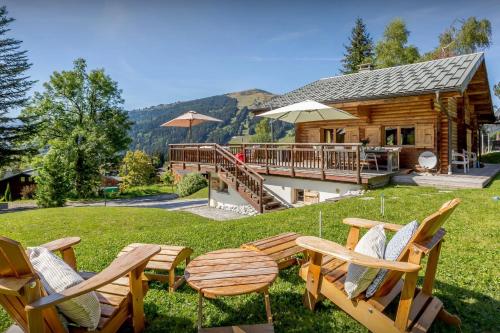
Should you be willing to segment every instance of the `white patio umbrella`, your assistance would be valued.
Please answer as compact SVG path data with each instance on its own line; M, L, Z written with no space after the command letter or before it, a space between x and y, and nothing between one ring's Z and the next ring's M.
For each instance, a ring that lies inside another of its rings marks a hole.
M191 131L192 127L206 122L222 122L222 120L205 115L198 113L195 111L189 111L161 125L163 127L182 127L189 128L189 139L191 139Z
M340 120L357 119L359 118L345 111L310 100L306 100L301 102L296 103L273 110L262 113L256 116L280 120L291 123L297 123L318 121L325 120Z

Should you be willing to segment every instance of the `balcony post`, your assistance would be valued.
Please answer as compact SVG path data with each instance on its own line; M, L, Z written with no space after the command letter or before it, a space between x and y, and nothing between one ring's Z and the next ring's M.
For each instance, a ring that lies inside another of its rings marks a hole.
M320 148L320 154L321 172L321 179L324 180L325 178L325 171L324 154L324 145L321 145Z
M263 200L263 180L261 179L259 179L259 213L264 213Z
M197 168L199 172L201 170L200 159L200 147L201 146L197 145Z
M291 176L293 177L295 176L295 172L294 168L295 160L294 155L295 149L295 145L292 144L291 155L290 161L291 167Z
M266 174L269 174L269 162L268 157L269 159L268 152L268 145L266 144L264 145L265 159L265 166Z
M356 147L356 168L357 184L361 184L361 180L360 157L360 147L358 144Z

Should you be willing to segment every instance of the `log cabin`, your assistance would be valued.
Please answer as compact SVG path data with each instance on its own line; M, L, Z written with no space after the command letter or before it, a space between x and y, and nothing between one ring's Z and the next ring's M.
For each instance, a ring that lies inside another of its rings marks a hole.
M282 95L276 96L251 110L256 114L307 100L313 100L351 113L356 119L344 120L303 122L295 124L295 144L257 143L232 145L224 147L217 144L197 143L169 145L170 163L174 170L205 172L210 178L209 202L211 206L227 205L245 208L246 202L260 213L296 204L315 203L357 193L364 188L383 186L401 169L419 169L418 157L423 152L431 152L436 159L435 173L452 173L452 151L479 152L479 133L481 125L495 121L484 53L476 53L419 63L374 70L366 69L357 73L324 78ZM372 147L376 154L384 152L385 167L368 170L371 166L361 157L366 150L360 142Z
M335 76L321 79L279 96L273 98L263 105L254 108L253 112L258 113L309 99L335 107L355 115L359 119L344 121L323 121L297 124L295 130L295 139L297 143L356 143L363 139L369 139L368 146L396 146L401 148L400 159L400 167L412 169L418 165L418 155L424 151L432 151L438 158L438 172L449 173L451 169L451 150L479 152L479 133L481 125L494 122L494 113L484 54L476 53L424 62L375 70L366 69L354 74Z

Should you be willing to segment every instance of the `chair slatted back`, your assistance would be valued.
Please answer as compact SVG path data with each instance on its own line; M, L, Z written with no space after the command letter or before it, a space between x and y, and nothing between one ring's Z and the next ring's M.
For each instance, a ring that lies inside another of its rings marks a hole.
M417 243L422 244L432 239L436 233L440 230L442 226L460 202L460 200L456 198L444 203L439 210L424 219L415 233L398 258L397 261L408 261L410 250L413 244ZM402 277L404 273L395 271L389 271L385 278L383 283L374 296L376 297L383 296L390 292Z
M0 237L0 278L11 279L21 279L24 281L31 281L31 283L27 284L17 292L13 291L0 291L0 303L13 320L26 332L28 332L27 315L26 316L25 306L33 301L32 288L40 288L39 292L42 296L46 295L34 270L28 258L25 250L20 243L5 237ZM50 333L64 332L65 330L60 321L55 308L48 308L43 311L45 327L43 332Z

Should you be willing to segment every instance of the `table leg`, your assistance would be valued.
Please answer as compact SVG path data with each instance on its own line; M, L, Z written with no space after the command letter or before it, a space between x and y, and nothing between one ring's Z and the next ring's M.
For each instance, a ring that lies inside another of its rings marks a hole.
M197 322L198 329L200 329L202 328L203 312L202 314L203 304L203 294L200 290L199 294L198 307L198 324Z
M264 294L264 298L266 310L267 318L269 324L272 324L272 315L271 310L270 299L268 290L265 290L263 294Z

